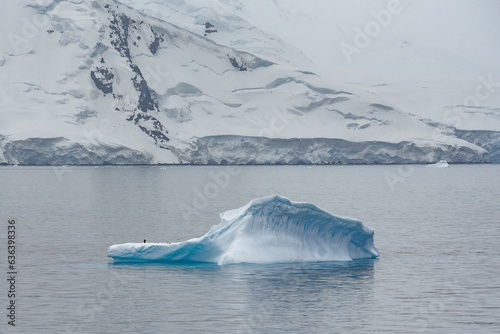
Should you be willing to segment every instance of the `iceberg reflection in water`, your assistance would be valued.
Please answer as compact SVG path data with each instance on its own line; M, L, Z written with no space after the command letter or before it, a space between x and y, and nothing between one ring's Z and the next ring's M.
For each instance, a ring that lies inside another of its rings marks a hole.
M220 213L221 220L219 224L212 227L210 231L202 237L172 244L152 243L129 243L110 246L107 254L117 262L206 262L219 264L242 263L273 263L296 262L337 261L348 261L365 258L376 258L379 253L373 242L374 231L358 220L333 215L311 204L293 202L283 197L277 195L253 200L240 208Z

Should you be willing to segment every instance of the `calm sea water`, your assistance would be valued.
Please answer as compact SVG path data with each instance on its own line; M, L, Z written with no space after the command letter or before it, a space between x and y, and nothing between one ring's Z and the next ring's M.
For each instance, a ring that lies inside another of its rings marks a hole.
M118 167L42 168L0 167L1 300L3 313L0 332L39 333L355 333L367 332L388 333L491 333L500 331L500 165L453 165L445 170L418 166L238 167ZM311 202L333 213L360 219L375 230L375 242L381 254L379 259L339 263L301 263L266 265L115 265L106 256L107 247L115 243L148 241L159 242L182 240L202 235L219 220L217 213L244 205L251 199L276 193L300 201ZM16 327L7 326L7 225L9 219L16 219L17 236Z

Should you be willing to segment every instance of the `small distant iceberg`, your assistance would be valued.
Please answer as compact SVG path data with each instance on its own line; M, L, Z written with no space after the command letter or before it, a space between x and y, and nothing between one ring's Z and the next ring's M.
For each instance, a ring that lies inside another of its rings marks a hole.
M357 259L378 257L379 253L373 242L374 231L358 220L333 215L311 204L292 202L286 198L276 195L253 200L243 207L221 213L219 224L212 227L209 232L202 237L172 244L156 243L130 243L113 245L108 248L108 255L116 262L202 262L215 263L220 265L236 263L270 263L326 261L349 261Z
M441 160L436 163L427 165L426 167L433 167L444 168L449 167L449 165L446 160Z

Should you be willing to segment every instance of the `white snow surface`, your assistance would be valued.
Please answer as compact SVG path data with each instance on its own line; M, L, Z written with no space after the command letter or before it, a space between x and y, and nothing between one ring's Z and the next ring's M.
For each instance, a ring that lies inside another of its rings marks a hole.
M216 162L243 163L248 160L237 157L242 147L225 141L227 137L283 139L340 139L354 143L366 143L367 156L364 148L351 154L367 162L430 162L441 158L464 162L488 162L487 152L467 135L468 140L456 135L455 130L498 131L500 126L499 70L490 54L499 54L480 46L489 41L494 48L498 30L492 27L491 8L498 8L495 2L485 1L471 9L471 1L460 1L464 8L448 0L438 5L431 1L402 2L403 10L348 64L339 47L342 41L352 43L354 37L353 22L362 27L373 18L370 13L387 8L387 2L267 0L246 1L232 0L123 1L59 0L23 0L5 3L0 27L4 33L0 39L0 163L38 164L42 163L210 163L210 157L196 160L206 137L219 139L217 145L232 158L218 157ZM399 159L379 158L369 142L414 145L414 152ZM466 34L460 25L448 32L437 20L436 13L449 11L461 18L466 16L475 22L482 18L481 24L468 24ZM427 31L415 32L416 16L427 14L426 7L432 14L429 19L443 33L430 40ZM264 159L267 163L286 163L289 147L283 150L270 141L253 153L257 157L260 151L273 151L274 160ZM296 160L308 163L322 163L322 156L312 148ZM476 36L468 41L478 49L459 44L457 36ZM469 97L479 91L482 95L477 104ZM490 82L489 86L476 89L481 82ZM499 146L489 142L487 148ZM456 39L447 38L453 32Z
M243 207L227 211L220 214L221 221L202 237L172 244L150 243L128 243L109 246L108 255L116 262L203 262L216 263L220 265L238 263L270 263L320 261L349 261L357 259L378 257L379 253L373 242L374 231L358 220L332 215L311 204L292 202L286 198L276 195L253 200Z

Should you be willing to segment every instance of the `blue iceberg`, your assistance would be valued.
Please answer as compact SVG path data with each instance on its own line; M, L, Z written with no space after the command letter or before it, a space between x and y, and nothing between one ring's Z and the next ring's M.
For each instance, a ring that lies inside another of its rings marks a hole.
M253 200L241 208L220 213L221 221L202 237L172 244L156 243L128 243L109 246L108 255L116 262L201 262L216 263L220 265L235 263L269 263L327 261L348 261L365 258L374 258L380 255L373 241L374 231L358 220L333 215L311 204L293 202L281 196L272 196Z

